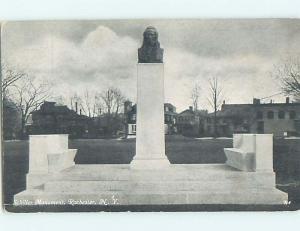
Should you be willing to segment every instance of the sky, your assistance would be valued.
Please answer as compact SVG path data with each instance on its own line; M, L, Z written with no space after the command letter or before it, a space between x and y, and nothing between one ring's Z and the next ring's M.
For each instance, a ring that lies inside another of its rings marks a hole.
M209 93L209 79L216 76L222 89L222 99L229 103L251 103L253 98L261 98L273 95L281 92L279 81L273 77L272 72L288 57L298 55L300 51L300 21L295 19L230 19L176 20L110 20L88 21L41 21L7 22L2 29L2 62L15 69L24 71L28 74L52 83L53 87L53 100L58 96L63 96L65 100L75 93L82 94L87 90L100 92L110 87L118 87L129 100L136 102L136 81L137 49L142 45L142 34L146 27L150 25L158 29L160 45L164 50L165 80L165 102L171 103L177 107L177 113L192 105L191 94L194 85L198 84L201 88L200 93L199 108L213 111L208 101ZM274 102L284 102L285 95L277 95L271 98Z

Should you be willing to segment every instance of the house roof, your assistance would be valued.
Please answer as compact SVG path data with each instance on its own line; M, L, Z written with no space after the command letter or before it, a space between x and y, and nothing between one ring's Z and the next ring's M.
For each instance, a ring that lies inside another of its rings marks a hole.
M168 106L174 108L176 108L173 104L169 103L164 103L164 106Z
M80 115L73 110L68 108L66 105L55 105L55 102L46 102L42 105L41 105L40 109L32 112L31 114L45 114L49 113L60 114L67 114L70 116L76 117L81 119L85 119L89 118L88 116L84 115ZM46 108L45 106L46 104Z
M299 107L300 109L300 103L267 103L263 104L223 104L222 107L220 114L220 116L228 116L240 114L244 114L252 112L260 108L280 108Z
M229 117L239 115L244 115L242 116L250 115L250 114L253 110L252 104L242 104L238 105L230 106L232 105L226 105L226 107L222 106L222 109L217 111L217 116L220 117ZM212 117L214 116L214 112L210 112L212 113L208 113L208 117Z
M195 112L189 109L187 109L178 114L180 117L180 115L184 115L188 114L191 115L195 115Z
M136 113L137 105L138 104L134 104L133 106L132 104L130 111L127 112L131 114L132 114ZM165 111L165 114L173 115L177 115L178 113L170 111ZM164 107L165 106L171 107L176 109L176 107L169 103L164 103Z
M223 104L222 107L243 107L247 106L254 107L269 107L286 106L300 106L300 103L298 102L291 102L289 103L267 103L251 104Z
M186 114L195 115L203 116L207 115L207 110L200 110L194 111L190 109L187 109L185 110L178 114L178 115L182 115Z

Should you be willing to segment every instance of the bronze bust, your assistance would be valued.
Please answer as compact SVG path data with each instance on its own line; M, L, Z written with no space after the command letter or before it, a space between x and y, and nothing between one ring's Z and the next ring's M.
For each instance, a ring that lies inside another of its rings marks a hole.
M143 34L143 38L144 36L142 47L138 49L138 62L141 63L163 63L163 50L164 49L160 48L160 44L158 40L158 33L155 27L150 26L148 27L147 27Z

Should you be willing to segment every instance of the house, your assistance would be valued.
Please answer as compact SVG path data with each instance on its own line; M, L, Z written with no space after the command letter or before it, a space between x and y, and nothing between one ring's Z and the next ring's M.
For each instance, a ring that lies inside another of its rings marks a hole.
M95 129L96 130L95 134L97 138L115 138L124 135L124 113L112 114L105 113L93 118Z
M165 134L173 134L177 133L176 120L177 115L176 111L176 107L173 105L169 103L165 103L164 106L164 112L165 130Z
M287 96L285 103L273 103L271 100L270 103L261 103L259 99L253 99L253 104L227 104L223 103L221 110L217 112L217 117L216 130L218 136L231 136L235 133L258 133L273 134L277 137L290 136L300 136L300 103L291 103ZM204 128L208 135L213 135L214 119L213 113L208 114Z
M207 115L207 111L205 110L199 110L195 111L191 105L188 109L183 111L177 115L176 125L177 127L178 133L179 133L186 136L203 136L204 134L204 128L205 120Z
M124 118L125 124L124 122L125 130L125 135L135 135L136 133L136 104L134 105L133 106L131 101L125 101L124 104Z
M64 105L58 105L54 102L49 102L45 101L40 107L40 109L32 112L27 122L26 127L27 134L69 134L71 138L86 138L91 136L94 132L95 127L92 119L84 115L77 114L77 112L70 109Z
M252 105L245 104L235 105L227 105L223 104L221 110L216 112L216 118L215 117L214 113L208 113L205 121L204 128L206 136L220 136L231 137L233 133L250 133L250 126L253 122L253 110ZM215 125L215 118L217 123Z
M131 101L127 101L125 102L124 103L124 113L125 129L125 133L127 136L136 135L136 122L137 116L136 118L137 110L137 105L135 104L133 105ZM169 103L165 103L164 106L164 110L165 130L165 134L173 134L177 132L176 125L176 117L177 115L175 106Z

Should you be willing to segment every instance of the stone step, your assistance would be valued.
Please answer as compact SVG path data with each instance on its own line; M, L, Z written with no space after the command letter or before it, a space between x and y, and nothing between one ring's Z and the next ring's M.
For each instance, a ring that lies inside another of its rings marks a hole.
M227 166L215 164L217 165L201 166L196 166L191 165L191 167L187 165L183 166L175 166L169 169L155 170L131 170L123 166L110 168L111 165L107 166L101 165L101 167L91 168L87 170L79 168L73 168L68 171L64 171L52 178L52 180L59 181L61 180L66 181L81 181L85 180L90 181L146 181L150 180L155 181L184 181L195 180L216 181L229 180L263 182L269 182L275 186L275 174L271 172L243 172L235 170Z
M284 204L287 200L287 194L275 189L259 190L252 189L244 190L236 190L235 192L222 190L223 191L208 191L194 192L188 191L182 192L143 192L127 193L115 191L98 193L77 193L73 192L57 193L51 193L40 190L32 190L27 190L15 195L14 200L15 205L30 205L41 204L45 205L49 204L62 205L136 205L165 205L170 204L174 205L179 204L252 204Z
M47 192L79 192L86 193L93 192L116 191L132 192L147 191L151 192L164 191L168 192L177 191L220 191L224 190L230 192L234 192L238 190L247 190L262 189L267 188L271 189L275 186L273 184L269 184L265 182L258 182L247 180L241 181L232 180L222 181L155 181L89 181L53 181L47 182L44 186L44 190Z
M192 181L190 180L199 181L211 181L215 182L226 181L233 181L237 183L242 182L253 182L259 184L270 184L275 186L275 176L272 174L259 174L261 175L254 174L250 176L240 175L229 175L207 174L196 174L192 175L184 174L178 175L180 174L173 175L169 174L163 175L156 174L150 175L152 174L134 175L128 174L118 175L102 174L100 175L90 176L82 175L65 175L54 177L53 176L52 181L131 181L136 182L155 181L159 181L163 182L168 181Z
M275 189L275 175L271 172L242 172L234 169L223 164L189 165L172 165L164 169L146 170L131 169L129 165L76 165L57 174L47 174L43 175L35 174L27 174L27 180L37 181L34 185L42 185L41 190L28 187L26 191L19 193L13 199L27 201L43 200L50 203L66 203L70 200L86 201L111 199L112 197L116 197L122 205L173 204L282 204L288 199L287 194ZM38 181L41 177L45 177L42 180Z

